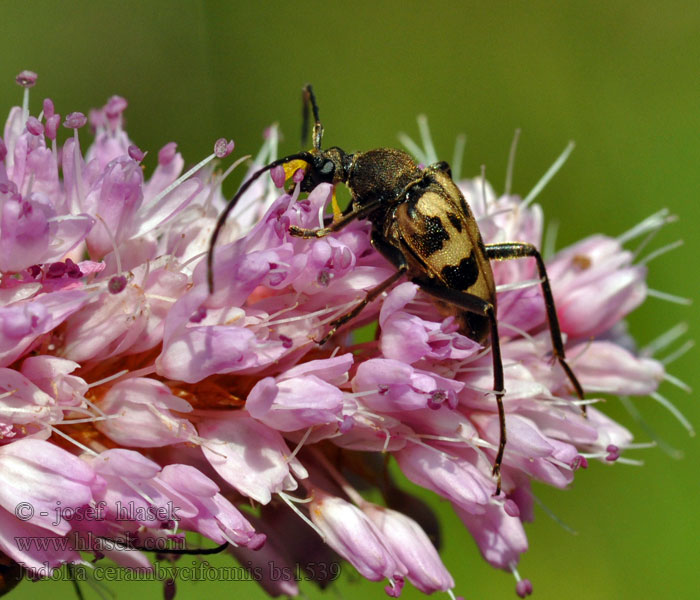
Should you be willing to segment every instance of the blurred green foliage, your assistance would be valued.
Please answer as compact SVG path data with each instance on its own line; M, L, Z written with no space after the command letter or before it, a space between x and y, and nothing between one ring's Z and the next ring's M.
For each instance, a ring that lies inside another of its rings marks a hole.
M699 285L698 193L700 180L700 5L696 2L446 2L255 2L122 0L118 2L6 0L1 5L0 72L5 110L21 100L13 77L25 67L40 73L31 104L36 111L43 96L51 96L62 114L101 105L115 92L129 99L128 130L135 143L151 153L145 163L152 168L158 148L173 139L191 164L210 152L217 137L234 137L238 155L256 153L264 127L277 120L286 136L280 151L295 152L299 143L301 85L314 83L326 131L325 143L351 150L396 144L397 131L416 134L415 115L427 113L438 152L450 159L456 134L469 134L463 174L476 175L484 164L489 179L501 190L513 130L522 128L513 189L524 196L572 138L578 146L569 161L539 198L549 220L559 221L559 246L598 231L616 236L660 208L667 207L681 219L654 239L653 248L683 238L686 246L651 263L650 286L676 295L695 296ZM533 581L537 599L697 598L698 549L698 446L666 411L643 397L636 405L661 436L686 454L676 462L657 449L638 451L646 467L594 465L577 476L574 489L565 492L539 487L535 492L556 515L580 533L573 536L540 511L528 530L531 546L519 570ZM514 598L514 580L484 564L467 533L449 510L433 499L445 523L444 559L457 580L457 592L468 598ZM632 332L643 345L681 320L690 322L692 337L698 333L698 311L651 298L630 319ZM248 598L265 597L254 584L179 582L179 598L231 595ZM346 567L342 585L326 594L334 598L382 597L382 585L357 582ZM70 583L22 583L14 598L74 596ZM118 596L161 597L158 584L122 583L106 585ZM693 398L665 383L660 389L696 424L700 413ZM693 351L670 366L670 371L699 388ZM605 410L647 438L615 401ZM307 597L320 598L322 593L306 586ZM404 598L420 597L407 588ZM229 565L225 556L212 561Z

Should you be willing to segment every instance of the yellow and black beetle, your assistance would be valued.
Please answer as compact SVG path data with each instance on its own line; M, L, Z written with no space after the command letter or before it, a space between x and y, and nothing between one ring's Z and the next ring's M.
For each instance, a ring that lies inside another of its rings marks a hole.
M496 289L489 261L528 257L535 258L541 282L554 356L564 370L578 398L583 399L582 387L566 361L560 329L545 265L538 250L532 244L516 242L484 245L475 219L463 196L452 179L449 165L443 161L421 169L410 155L400 150L384 148L349 155L337 147L321 150L323 130L316 101L311 85L304 87L304 132L308 129L308 107L312 108L314 119L312 149L278 159L261 168L245 181L220 216L211 239L208 257L208 287L213 291L213 249L227 216L243 193L264 173L282 165L288 175L300 167L305 171L300 190L308 193L321 183L345 184L351 193L350 205L326 227L315 229L290 228L289 234L305 238L323 237L341 229L355 219L367 219L372 223L371 244L396 267L397 271L373 289L350 311L331 322L331 328L318 344L324 344L344 324L359 314L364 307L404 276L434 297L440 314L455 316L461 333L478 342L490 339L494 378L493 392L496 398L500 424L500 440L493 467L497 483L496 495L500 494L500 469L506 442L505 413L502 400L505 390L496 311Z

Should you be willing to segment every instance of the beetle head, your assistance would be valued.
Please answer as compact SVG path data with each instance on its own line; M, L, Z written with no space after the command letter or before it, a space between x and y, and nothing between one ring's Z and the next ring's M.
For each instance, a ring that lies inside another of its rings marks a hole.
M333 147L326 150L311 150L312 157L301 185L301 190L308 193L321 183L330 183L334 185L347 180L347 168L349 161L349 156L341 148Z

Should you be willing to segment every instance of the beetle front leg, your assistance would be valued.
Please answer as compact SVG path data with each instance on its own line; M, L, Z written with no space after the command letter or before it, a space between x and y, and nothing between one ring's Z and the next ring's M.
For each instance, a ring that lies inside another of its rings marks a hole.
M496 399L499 419L500 435L498 448L493 467L492 474L496 479L496 496L500 495L501 489L501 466L507 441L505 411L502 399L505 393L504 382L504 375L495 307L490 303L478 297L459 290L448 288L426 279L415 279L414 281L427 293L466 311L486 317L489 322L494 384L492 389Z
M538 250L531 244L514 242L516 243L506 243L486 245L486 255L491 260L503 260L527 257L535 258L541 282L541 287L544 299L554 356L560 364L580 401L584 399L584 393L581 385L567 362L559 323L549 280L544 262ZM585 404L580 407L585 416L586 412Z
M353 210L342 215L340 219L332 222L329 226L316 229L307 229L294 226L290 226L289 231L290 235L297 237L307 238L319 238L324 237L332 233L340 230L356 219L362 219L375 210L379 205L381 201L374 201L357 210Z

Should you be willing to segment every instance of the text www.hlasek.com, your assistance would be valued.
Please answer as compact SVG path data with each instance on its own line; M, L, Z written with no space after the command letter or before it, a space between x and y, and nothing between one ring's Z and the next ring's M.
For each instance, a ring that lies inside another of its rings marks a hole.
M69 538L58 536L18 536L14 538L16 546L21 552L38 551L62 552L67 551L108 551L130 549L136 549L133 539L114 539L93 535L89 532L85 537ZM186 542L183 538L150 537L138 540L138 550L166 552L186 548Z

